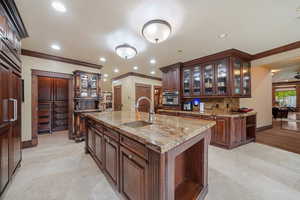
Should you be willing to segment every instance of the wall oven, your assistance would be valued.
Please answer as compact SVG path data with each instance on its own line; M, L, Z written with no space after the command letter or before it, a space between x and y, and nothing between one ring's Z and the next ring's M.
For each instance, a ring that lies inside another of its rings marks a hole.
M163 105L179 105L179 92L177 91L175 92L163 92Z

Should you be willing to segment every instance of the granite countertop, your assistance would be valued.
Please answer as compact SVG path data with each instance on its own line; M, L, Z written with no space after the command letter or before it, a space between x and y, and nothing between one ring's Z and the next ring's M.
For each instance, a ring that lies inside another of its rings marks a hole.
M254 111L253 111L246 113L233 112L215 111L206 111L203 113L198 112L194 111L185 111L171 110L159 109L158 111L166 112L181 113L194 115L205 116L211 116L228 117L243 117L255 115L258 113Z
M123 125L125 123L142 120L147 121L148 119L148 113L137 112L123 111L117 111L113 112L93 113L85 113L84 115L120 132L125 135L147 145L149 147L161 153L164 153L179 145L197 135L202 134L207 130L217 124L213 121L193 119L172 116L160 115L156 114L154 119L153 124L142 127L137 128L133 128Z

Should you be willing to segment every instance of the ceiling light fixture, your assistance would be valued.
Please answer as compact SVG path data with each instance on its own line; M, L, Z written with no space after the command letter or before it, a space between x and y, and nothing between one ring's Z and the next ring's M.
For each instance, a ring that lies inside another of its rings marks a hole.
M117 73L119 72L119 69L116 68L115 70L114 68L114 72Z
M59 45L55 44L53 44L52 43L51 48L55 50L60 50L61 49Z
M105 76L107 79L108 75L109 74L104 74L104 78Z
M150 62L152 64L156 64L156 60L155 59L151 59Z
M134 70L138 70L138 66L134 66L133 68Z
M102 57L100 59L101 62L106 62L106 58Z
M130 59L136 56L137 55L137 51L134 47L127 44L122 44L124 45L120 45L115 48L115 50L117 54L117 55L126 60Z
M108 80L105 78L102 80L105 82Z
M63 3L62 5L62 3L58 1L54 1L52 4L52 7L57 11L62 12L66 12L66 7L65 7Z
M154 20L152 20L148 22L144 25L142 30L142 34L149 42L154 43L159 43L165 41L170 35L172 31L171 25L166 21L158 19Z
M153 75L157 72L154 71L149 72Z
M218 37L218 38L223 39L229 36L228 35L227 33L222 33L224 34L220 34Z

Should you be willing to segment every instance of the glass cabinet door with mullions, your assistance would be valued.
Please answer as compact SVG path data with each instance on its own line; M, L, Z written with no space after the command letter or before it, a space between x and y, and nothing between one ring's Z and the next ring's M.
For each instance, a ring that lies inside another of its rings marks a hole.
M216 83L217 95L223 96L227 95L228 91L228 64L227 59L223 59L225 60L218 61L216 64Z
M201 67L199 66L195 66L193 69L193 78L192 76L193 80L192 89L193 96L199 96L201 93L201 85L202 87L201 80Z
M250 63L248 62L243 62L243 71L242 75L243 79L242 86L242 95L246 96L250 96L251 94L251 72Z
M241 60L237 59L234 59L233 64L233 95L236 96L240 96L242 92L241 91L242 72L242 64Z
M186 96L190 96L191 94L190 86L192 85L190 85L191 79L191 69L184 69L183 72L183 95Z
M214 93L214 69L213 64L206 64L208 65L204 65L204 95L213 95Z

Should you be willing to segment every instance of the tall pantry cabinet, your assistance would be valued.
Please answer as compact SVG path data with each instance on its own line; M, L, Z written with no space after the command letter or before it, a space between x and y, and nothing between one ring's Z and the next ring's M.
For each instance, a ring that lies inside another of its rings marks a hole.
M22 91L21 68L21 61L20 57L21 51L21 44L20 40L28 36L26 29L21 19L17 8L13 0L1 0L0 3L0 198L11 179L18 166L20 166L21 158L21 113Z

